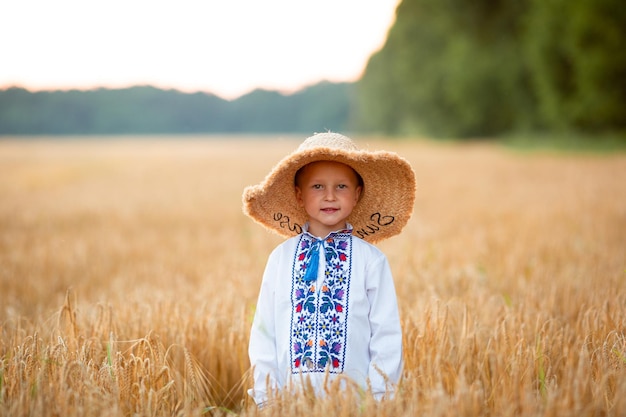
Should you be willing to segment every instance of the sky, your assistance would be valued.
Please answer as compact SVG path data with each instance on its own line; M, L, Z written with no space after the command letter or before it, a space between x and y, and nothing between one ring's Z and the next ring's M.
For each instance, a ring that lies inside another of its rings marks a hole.
M0 88L18 86L33 90L65 89L120 88L135 85L150 85L189 92L206 91L230 100L259 87L289 93L321 81L355 81L360 77L371 54L383 46L388 31L395 20L395 10L400 0L169 0L14 0L0 3Z

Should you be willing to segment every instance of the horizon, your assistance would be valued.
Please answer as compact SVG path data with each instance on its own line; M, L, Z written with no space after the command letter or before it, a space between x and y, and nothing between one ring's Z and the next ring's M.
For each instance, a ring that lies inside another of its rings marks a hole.
M339 84L346 84L355 83L359 81L358 79L353 81L331 81L325 79L305 85L297 89L288 91L284 90L257 87L233 98L227 98L211 91L195 90L188 91L172 87L161 87L149 84L138 84L123 86L95 86L83 88L72 87L68 88L56 88L34 89L24 86L18 85L0 86L0 91L6 91L14 88L28 91L29 93L48 92L69 92L74 91L85 92L89 92L101 90L122 90L145 87L152 88L162 91L174 91L183 94L195 94L199 93L203 94L212 95L227 101L233 101L257 91L275 92L285 96L292 95L322 83Z

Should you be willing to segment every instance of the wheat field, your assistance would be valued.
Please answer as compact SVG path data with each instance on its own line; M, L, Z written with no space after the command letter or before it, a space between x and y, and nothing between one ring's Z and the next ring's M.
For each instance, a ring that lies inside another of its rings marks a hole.
M273 407L260 413L244 392L251 386L247 352L248 333L267 254L281 241L241 214L241 193L244 186L260 182L273 165L305 138L233 137L2 139L0 145L0 416L198 416L202 415L327 416L626 416L626 154L596 155L514 151L483 143L464 145L435 144L424 141L390 141L369 137L354 137L362 148L395 150L411 162L418 180L416 211L402 234L377 245L387 254L394 274L404 335L404 373L395 399L376 403L365 393L343 393L320 400L303 394L277 396Z

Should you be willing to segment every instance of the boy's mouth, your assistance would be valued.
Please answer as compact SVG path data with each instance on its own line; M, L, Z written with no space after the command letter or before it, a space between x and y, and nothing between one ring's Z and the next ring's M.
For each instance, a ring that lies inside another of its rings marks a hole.
M331 214L339 210L338 208L322 208L321 211L328 214Z

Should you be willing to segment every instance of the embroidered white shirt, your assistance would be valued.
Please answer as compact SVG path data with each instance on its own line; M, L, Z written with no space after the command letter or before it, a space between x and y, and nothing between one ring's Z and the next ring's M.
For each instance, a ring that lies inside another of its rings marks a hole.
M394 283L386 256L376 247L361 239L351 235L351 229L332 233L320 240L306 232L306 224L303 233L282 243L269 256L263 277L250 337L249 356L254 372L254 388L248 391L258 405L262 405L268 398L268 389L278 389L299 384L307 378L318 394L323 394L323 387L340 374L349 377L366 391L369 383L376 398L381 398L384 394L392 395L402 371L402 337ZM315 244L319 241L319 262L317 280L304 281Z

